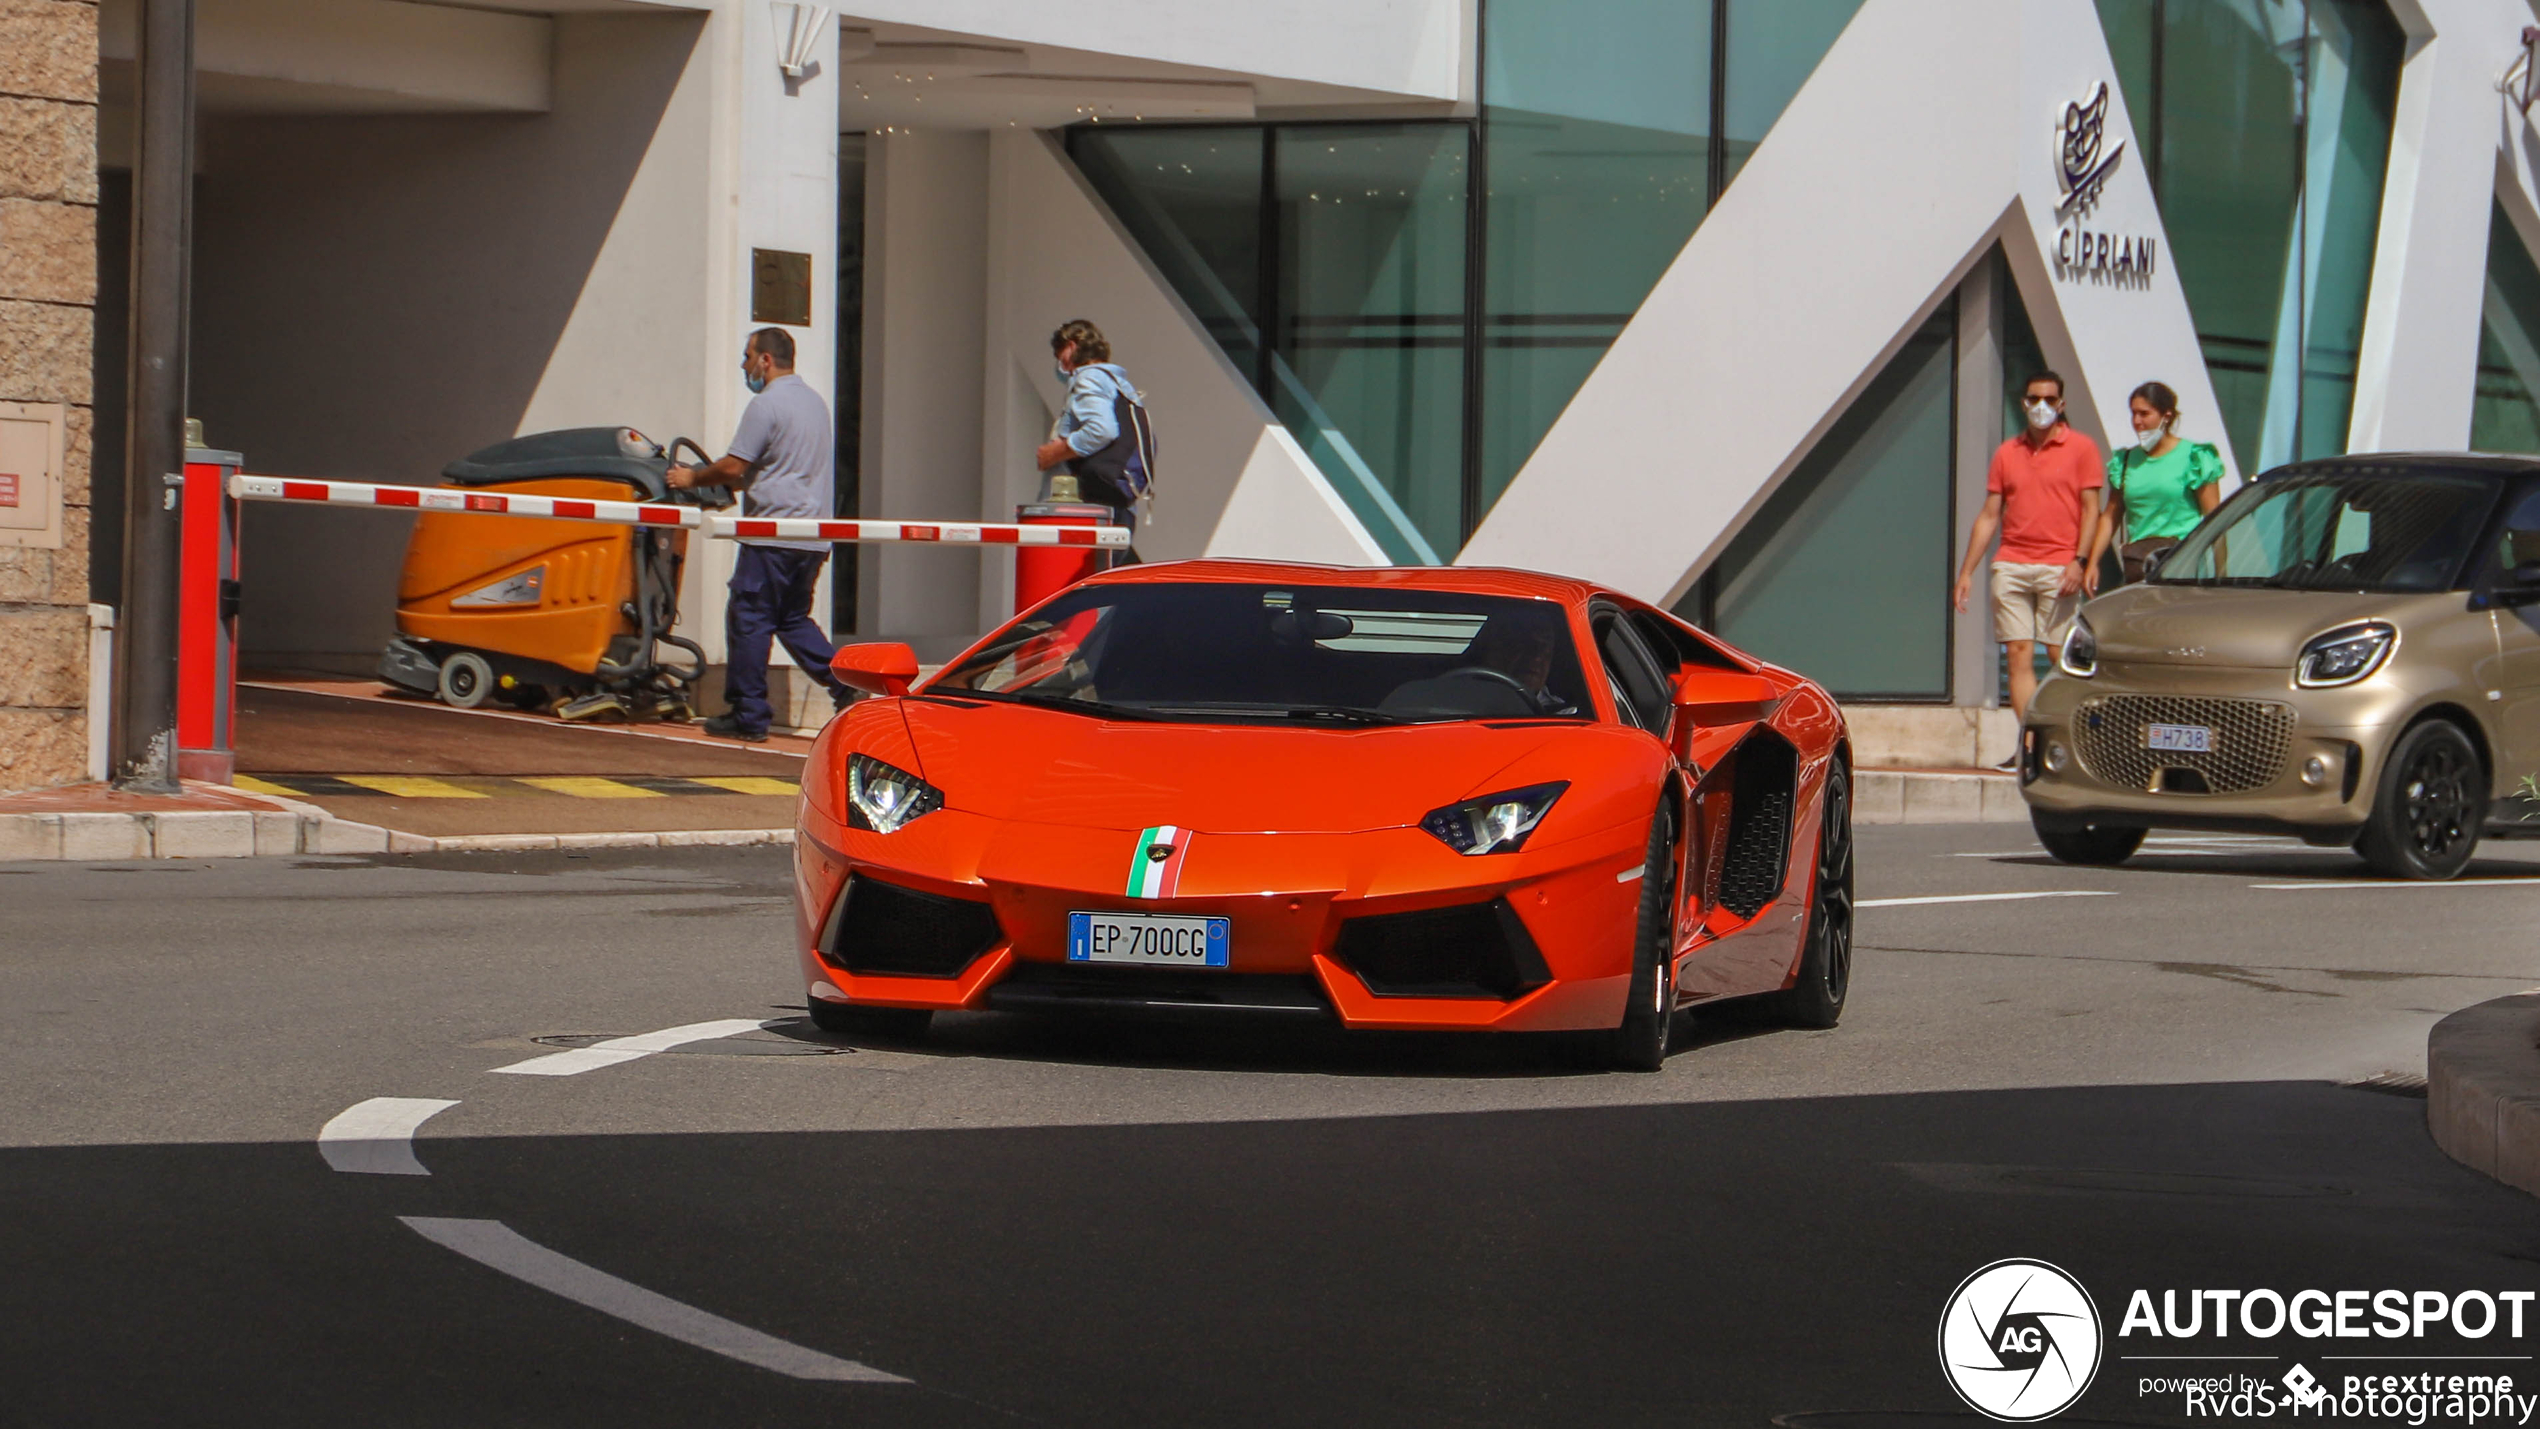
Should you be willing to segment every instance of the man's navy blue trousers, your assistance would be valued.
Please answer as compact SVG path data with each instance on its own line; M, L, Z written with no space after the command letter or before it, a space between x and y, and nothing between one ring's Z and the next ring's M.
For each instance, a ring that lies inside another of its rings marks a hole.
M767 667L772 640L781 641L798 666L829 690L834 702L843 708L849 694L829 672L835 648L810 615L815 586L827 552L742 544L729 586L725 688L733 719L742 731L755 734L767 731L773 715L767 697Z

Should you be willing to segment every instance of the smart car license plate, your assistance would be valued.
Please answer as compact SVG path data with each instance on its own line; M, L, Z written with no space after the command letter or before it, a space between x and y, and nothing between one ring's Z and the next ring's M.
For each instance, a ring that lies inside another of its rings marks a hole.
M2146 728L2146 747L2152 750L2205 753L2212 750L2212 728L2205 726L2152 723Z
M1225 917L1107 913L1071 911L1066 959L1071 962L1222 968L1229 966L1230 920Z

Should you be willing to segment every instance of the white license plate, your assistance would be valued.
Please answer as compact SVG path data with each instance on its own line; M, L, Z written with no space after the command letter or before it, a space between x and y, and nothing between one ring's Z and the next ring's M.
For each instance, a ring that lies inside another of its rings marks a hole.
M2212 750L2212 728L2204 726L2151 723L2146 728L2146 748L2156 750L2206 753Z
M1071 962L1223 968L1229 966L1230 920L1226 917L1088 912L1071 912L1066 958Z

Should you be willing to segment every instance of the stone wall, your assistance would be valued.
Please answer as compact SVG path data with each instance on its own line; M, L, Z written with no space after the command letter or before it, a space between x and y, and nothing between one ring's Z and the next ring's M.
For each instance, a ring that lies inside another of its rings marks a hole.
M96 277L98 6L78 0L0 0L0 401L67 404L64 542L58 550L0 547L0 793L70 782L86 777L87 753L89 480L92 421L91 363Z

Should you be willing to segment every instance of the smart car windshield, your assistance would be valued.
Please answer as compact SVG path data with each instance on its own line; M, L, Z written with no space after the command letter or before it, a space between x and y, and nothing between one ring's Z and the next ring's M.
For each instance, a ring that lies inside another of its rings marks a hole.
M995 699L1108 717L1199 722L1370 725L1509 718L1591 719L1592 711L1564 608L1556 602L1435 590L1191 582L1096 585L1073 590L1002 630L990 642L928 683L922 693Z
M2420 592L2451 588L2494 499L2495 484L2471 477L2434 474L2394 475L2332 471L2279 475L2246 488L2180 544L2154 577L2155 583L2373 592Z

